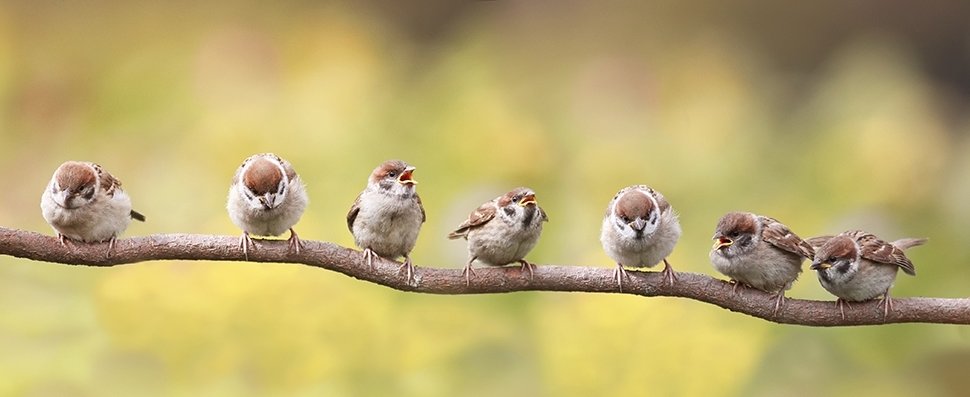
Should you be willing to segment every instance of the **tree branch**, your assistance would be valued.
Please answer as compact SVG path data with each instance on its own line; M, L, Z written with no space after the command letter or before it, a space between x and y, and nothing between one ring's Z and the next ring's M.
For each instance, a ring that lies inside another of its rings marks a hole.
M516 266L493 268L477 268L470 286L466 286L460 268L439 268L417 267L412 285L398 271L399 264L384 260L375 261L375 270L363 265L361 252L342 247L332 243L304 240L304 249L298 254L290 254L285 240L257 240L257 248L250 251L248 260L255 262L297 263L326 269L402 291L452 295L514 292L519 291L553 291L619 293L613 277L613 267L553 266L538 266L532 280ZM884 319L881 302L855 303L845 309L844 320L834 302L788 299L778 313L773 314L774 303L767 293L751 289L732 291L732 284L703 274L679 272L674 286L663 285L660 272L629 271L630 279L624 281L624 293L649 297L664 296L689 298L774 322L812 326L841 326L895 323L923 323L970 324L970 298L893 298L894 310ZM245 261L243 253L238 244L239 237L189 234L163 234L117 240L113 251L108 255L106 243L94 244L75 243L64 246L54 237L32 232L0 227L0 254L33 260L65 264L96 266L113 266L155 260L188 260Z

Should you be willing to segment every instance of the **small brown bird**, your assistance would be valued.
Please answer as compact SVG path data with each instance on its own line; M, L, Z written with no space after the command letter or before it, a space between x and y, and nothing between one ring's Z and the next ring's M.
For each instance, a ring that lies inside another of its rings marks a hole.
M618 264L614 274L620 291L622 292L622 279L627 275L624 266L637 267L653 267L662 261L665 266L663 271L664 279L672 286L675 278L673 270L665 258L671 253L681 234L681 228L676 214L662 194L644 185L633 185L621 189L610 202L603 220L601 230L601 242L605 252Z
M783 224L772 218L744 212L732 212L723 216L718 223L713 239L715 243L709 257L715 269L731 278L735 282L771 293L776 297L774 313L778 311L785 298L785 291L789 289L802 270L801 265L804 260L813 258L814 254L813 248Z
M239 244L247 260L250 247L255 248L255 243L249 235L266 236L278 236L289 230L290 234L288 241L290 252L300 253L301 243L293 227L298 222L308 203L308 196L302 181L289 162L271 153L251 155L237 168L228 193L227 208L231 221L243 231Z
M399 257L406 258L398 271L406 270L407 283L412 283L414 268L409 255L415 245L420 229L426 218L425 210L415 188L417 181L413 179L414 167L400 160L389 160L376 167L369 177L366 188L359 194L347 215L347 225L354 237L356 245L363 249L365 263L372 268L374 255L394 260Z
M41 205L42 215L55 231L62 245L66 245L66 240L74 240L84 242L99 242L108 241L108 254L112 251L117 236L127 228L132 219L145 221L145 217L132 209L131 200L121 187L121 182L94 162L67 161L58 167L42 195Z
M470 285L470 275L474 273L472 263L477 259L490 266L503 266L513 262L520 262L523 271L528 270L531 278L534 273L534 265L523 259L538 242L542 229L542 223L548 220L544 211L538 206L534 192L530 188L520 187L481 205L447 237L451 239L465 238L468 242L469 259L463 273L466 279L466 285Z
M926 243L926 238L905 238L888 243L867 232L856 230L843 232L835 237L827 236L809 239L813 244L818 246L811 270L817 270L820 283L828 291L837 297L837 305L844 320L845 317L843 303L866 301L884 296L884 317L892 310L892 301L890 291L899 269L910 275L915 276L915 269L913 264L906 256L903 250Z

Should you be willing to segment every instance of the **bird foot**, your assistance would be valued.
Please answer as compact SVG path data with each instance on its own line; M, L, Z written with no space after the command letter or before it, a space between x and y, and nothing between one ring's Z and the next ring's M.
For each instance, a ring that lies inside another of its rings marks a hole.
M892 299L888 291L884 294L883 299L884 320L888 318L888 314L894 310L893 305Z
M108 248L106 253L106 257L111 257L112 254L114 249L116 240L116 236L112 234L112 236L108 241Z
M772 315L776 315L779 310L783 304L785 299L784 290L771 294L771 298L775 300L775 304L774 309L772 313Z
M836 303L837 306L840 312L840 313L842 320L845 320L844 306L847 307L851 308L851 306L848 301L845 300L841 298L837 298Z
M675 272L672 267L666 259L663 260L665 266L662 272L664 277L664 282L668 284L669 286L673 286L677 277L676 276Z
M617 267L614 269L613 276L617 283L619 292L623 293L623 283L622 285L623 278L629 279L629 276L625 268L619 263L617 263Z
M365 248L363 251L363 260L364 264L368 266L372 270L376 270L376 269L373 263L375 255L377 256L375 252L369 248Z
M530 282L534 280L534 271L536 267L536 265L529 262L523 259L524 260L518 260L521 265L521 271L524 272L528 269L529 275Z
M470 276L474 274L475 274L475 272L472 266L472 262L475 260L474 256L473 258L469 260L469 261L465 267L462 272L462 274L465 278L466 283L466 287L470 286Z
M257 247L255 241L251 237L249 233L244 231L243 235L240 237L239 246L243 251L245 260L249 261L248 254L251 247L254 251Z
M411 260L409 256L405 256L405 260L403 264L398 268L398 273L399 275L402 271L406 271L406 282L408 285L412 285L412 282L415 281L413 274L414 274L414 267Z
M289 252L296 253L294 254L299 254L304 245L293 228L290 228L289 230L291 234L287 241L288 241L288 246Z

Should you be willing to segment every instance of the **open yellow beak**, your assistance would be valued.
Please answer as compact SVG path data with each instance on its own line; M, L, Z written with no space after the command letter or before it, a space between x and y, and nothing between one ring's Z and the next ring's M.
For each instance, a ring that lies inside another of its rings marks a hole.
M525 196L519 201L519 205L524 207L530 204L535 204L537 203L536 198L534 194L530 194Z
M409 167L398 177L399 183L406 184L417 184L418 182L413 179L413 173L415 169L414 167Z
M715 241L713 246L712 249L715 250L725 247L731 246L733 244L733 240L730 239L725 237L715 237L714 239Z

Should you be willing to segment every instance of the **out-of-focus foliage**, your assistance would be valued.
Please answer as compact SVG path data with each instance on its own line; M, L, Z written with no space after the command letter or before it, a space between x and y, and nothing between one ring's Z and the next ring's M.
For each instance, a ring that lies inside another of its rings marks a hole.
M428 217L413 257L420 266L458 267L466 261L464 243L443 238L473 207L518 185L532 186L551 219L531 259L540 263L612 266L597 241L603 208L618 188L644 182L662 191L680 213L685 235L670 259L678 270L714 274L706 258L715 221L728 210L749 210L777 217L803 236L863 228L885 237L928 236L930 244L910 251L920 276L899 276L896 296L968 296L970 149L966 73L954 73L952 65L969 65L965 5L934 1L920 5L826 2L729 7L727 3L477 2L426 1L415 5L364 3L7 2L0 7L0 177L4 181L0 225L49 232L37 208L40 194L57 164L68 159L96 160L121 179L148 223L132 225L126 235L177 232L237 234L224 211L225 196L233 170L249 153L273 151L289 159L307 182L312 204L296 228L304 238L353 245L343 217L374 165L390 157L414 163ZM48 396L452 395L947 395L968 390L970 330L921 324L826 330L776 325L692 301L584 294L531 293L446 297L407 294L299 265L170 262L92 269L0 258L0 395ZM788 295L801 298L831 299L808 270Z

